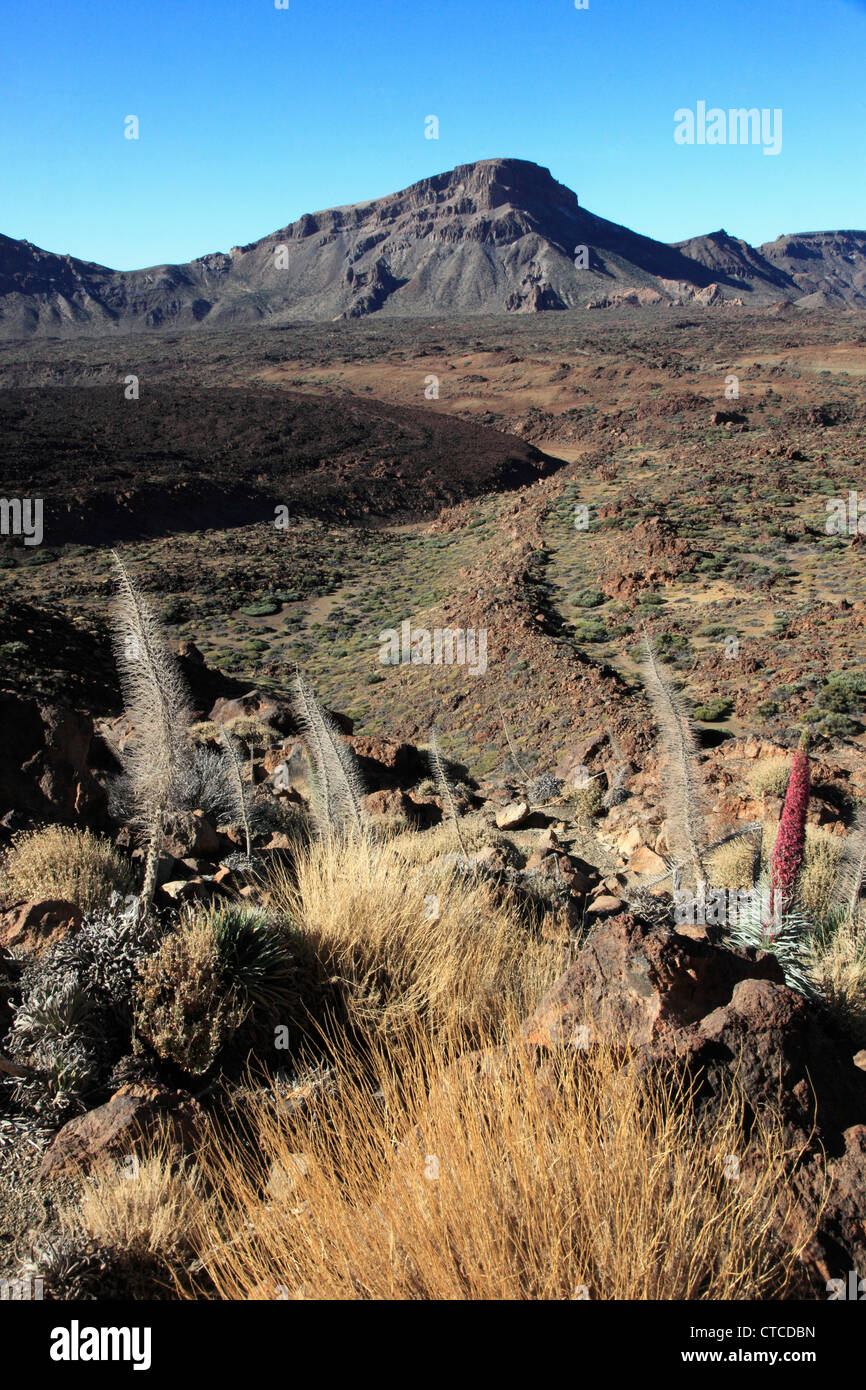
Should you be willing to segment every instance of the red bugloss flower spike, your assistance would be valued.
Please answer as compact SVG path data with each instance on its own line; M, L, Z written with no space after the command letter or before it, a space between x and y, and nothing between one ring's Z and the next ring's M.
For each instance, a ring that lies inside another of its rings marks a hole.
M808 756L808 735L804 734L793 761L780 822L779 830L772 856L769 908L770 921L773 925L789 907L794 897L805 856L806 818L810 796L810 772Z

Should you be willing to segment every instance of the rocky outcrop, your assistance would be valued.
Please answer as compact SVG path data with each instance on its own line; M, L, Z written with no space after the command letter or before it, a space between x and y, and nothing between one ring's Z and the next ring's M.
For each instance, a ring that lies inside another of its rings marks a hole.
M121 1161L159 1131L164 1131L169 1143L186 1152L192 1152L201 1139L205 1122L204 1112L193 1097L182 1091L172 1091L153 1082L138 1082L123 1086L103 1105L69 1121L58 1131L40 1163L39 1178L50 1179L82 1169L89 1170L102 1163Z
M693 1104L711 1108L732 1086L742 1091L748 1114L778 1117L790 1155L790 1185L795 1204L788 1218L808 1243L802 1264L809 1278L820 1283L866 1265L866 1074L854 1060L854 1049L807 1000L784 984L778 963L771 954L731 951L712 938L712 927L697 939L623 913L599 925L576 961L549 992L522 1027L521 1040L544 1054L567 1046L591 1047L600 1035L621 1044L640 1066L675 1068L691 1079Z
M0 914L0 946L19 955L42 955L51 947L77 931L82 926L83 916L78 906L70 902L59 900L44 900L27 903Z
M20 697L10 692L0 692L0 726L4 731L0 743L0 821L11 812L49 822L75 823L98 826L104 824L107 802L105 792L87 767L94 731L93 723L88 715L58 704L42 704L33 698Z

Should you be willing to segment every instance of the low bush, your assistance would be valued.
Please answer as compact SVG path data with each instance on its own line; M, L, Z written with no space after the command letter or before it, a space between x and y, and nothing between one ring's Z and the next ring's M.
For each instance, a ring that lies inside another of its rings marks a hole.
M729 699L721 697L716 697L693 707L693 717L699 722L718 722L726 719L731 715L733 707Z
M146 1043L161 1060L172 1061L191 1076L206 1073L246 1019L249 1007L226 981L211 918L207 916L190 916L164 938L158 951L143 962L140 981L136 986L133 1041L138 1052Z
M0 882L0 897L6 903L44 899L58 899L75 903L84 913L109 906L114 894L127 895L133 891L133 880L128 864L106 839L88 830L53 825L16 836L3 861L3 876Z

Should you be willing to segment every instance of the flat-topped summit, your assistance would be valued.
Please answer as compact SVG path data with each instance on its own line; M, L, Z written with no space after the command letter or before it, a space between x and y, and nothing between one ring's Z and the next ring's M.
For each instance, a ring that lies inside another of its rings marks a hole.
M555 180L549 170L528 160L502 157L476 161L418 181L393 194L308 214L257 241L183 263L122 272L0 236L0 337L102 335L210 325L350 319L376 314L394 317L490 315L623 303L742 302L758 306L785 301L866 308L866 232L828 232L788 236L756 249L722 230L669 246L585 210L572 190Z

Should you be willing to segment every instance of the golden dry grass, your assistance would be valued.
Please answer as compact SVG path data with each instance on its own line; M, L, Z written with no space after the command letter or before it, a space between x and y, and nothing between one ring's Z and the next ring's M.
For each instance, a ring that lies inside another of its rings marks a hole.
M85 1233L101 1246L125 1251L133 1255L156 1255L168 1261L174 1258L180 1248L188 1245L196 1222L205 1218L208 1208L201 1191L198 1170L190 1165L182 1169L172 1162L166 1139L156 1139L144 1156L131 1155L125 1164L99 1167L88 1175L81 1174L77 1199L59 1210L60 1224L73 1234Z
M85 913L108 905L114 892L124 895L132 891L132 878L128 865L107 840L91 831L53 825L16 836L4 858L0 892L3 901L8 903L41 899L57 899L75 903Z
M424 831L408 830L389 841L389 849L409 865L428 864L443 854L461 852L454 826L445 822ZM460 835L467 852L471 853L503 839L487 823L477 817L466 817L460 819Z
M835 902L837 875L842 842L823 827L806 825L805 860L798 887L798 904L818 925L832 910ZM712 883L719 888L749 888L753 886L752 874L753 840L744 837L721 846L707 858ZM768 871L779 828L778 819L763 823L762 869Z
M749 773L748 780L753 791L759 795L767 794L784 798L790 776L791 758L782 756L758 760Z
M860 1047L866 1046L866 933L862 919L854 923L847 919L815 940L811 954L810 973L831 1011Z
M528 1050L492 1051L486 1072L457 1059L452 1048L416 1031L387 1056L378 1055L365 1079L343 1067L343 1083L304 1113L277 1108L260 1094L246 1114L255 1142L215 1142L201 1157L215 1201L207 1217L194 1223L198 1256L219 1297L232 1300L305 1299L359 1300L742 1299L784 1296L800 1245L790 1237L784 1254L774 1233L784 1218L786 1156L778 1127L759 1121L745 1147L740 1102L732 1096L712 1123L699 1121L674 1081L655 1085L607 1045L562 1055L540 1071Z
M837 888L837 876L843 841L822 827L806 826L805 859L798 886L798 900L803 909L817 923L831 913L835 904ZM774 828L773 845L779 829L777 824Z
M345 1006L351 1024L365 1031L390 1034L419 1018L433 1027L478 1028L510 1009L527 1014L563 968L563 947L533 931L521 917L517 897L479 878L461 876L423 864L409 868L396 841L383 848L361 839L354 841L317 841L299 852L292 874L277 869L271 881L272 906L287 913L303 933Z
M745 889L753 887L753 861L755 842L752 838L744 836L720 846L707 857L707 867L711 883L716 887L730 889Z

